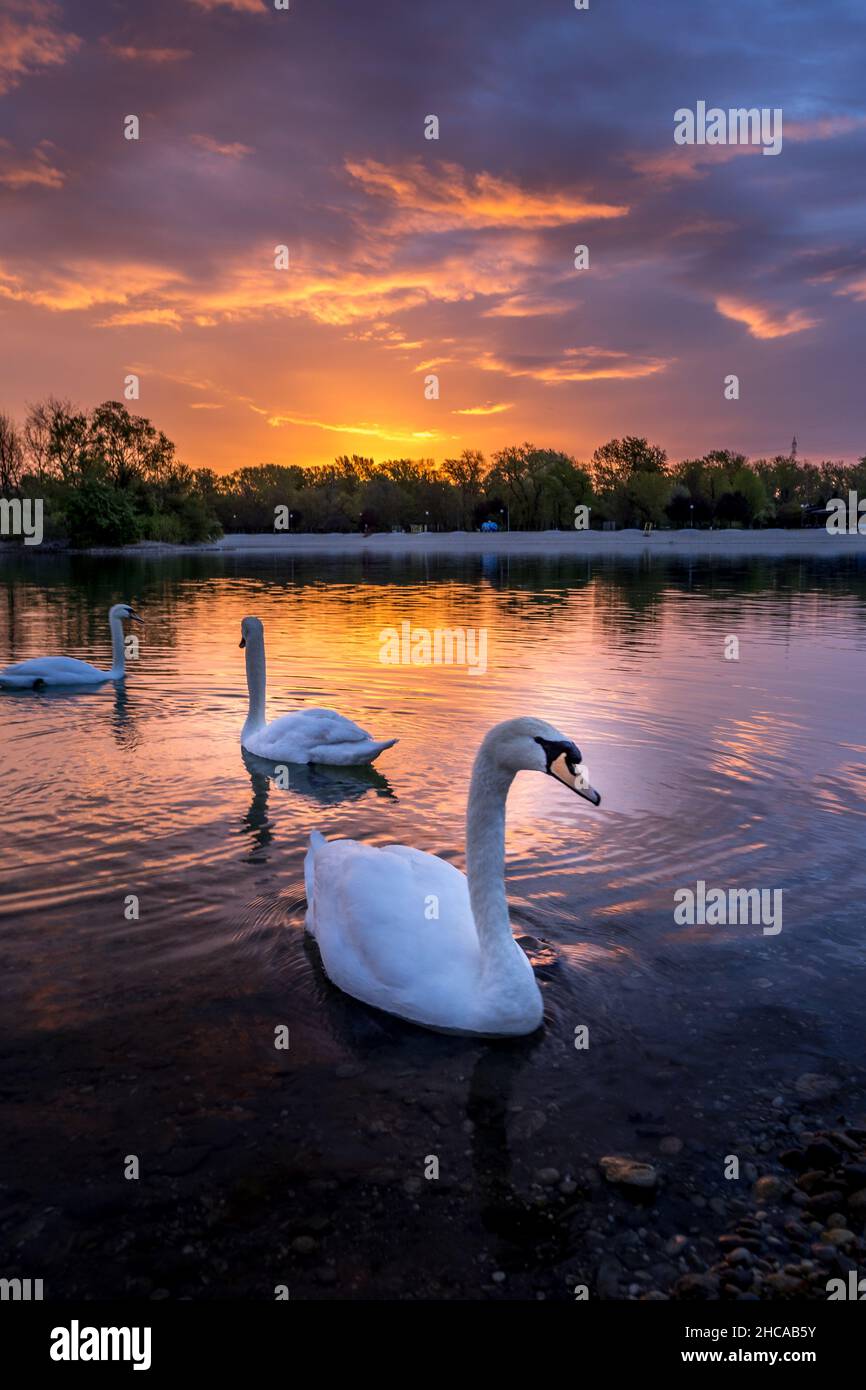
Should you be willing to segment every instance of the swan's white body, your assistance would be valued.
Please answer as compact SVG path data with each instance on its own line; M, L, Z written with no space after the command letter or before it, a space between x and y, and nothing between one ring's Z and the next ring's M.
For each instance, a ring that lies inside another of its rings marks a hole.
M533 1032L543 1020L543 1001L529 960L514 939L510 925L504 878L505 803L509 786L519 767L548 772L547 757L536 740L562 740L555 730L541 720L524 718L498 725L487 734L474 763L467 813L467 877L442 858L400 844L379 849L354 841L329 841L314 831L305 861L308 929L318 943L325 970L334 983L353 997L423 1026L466 1034L519 1035ZM597 793L576 787L567 783L598 804Z
M109 681L119 681L125 677L125 657L123 620L128 617L141 622L127 604L117 604L109 612L109 623L112 641L112 666L108 671L78 659L60 656L35 658L11 665L0 672L0 689L36 689L48 686L74 687L79 686L92 686Z
M245 648L247 681L249 694L249 712L241 733L242 747L253 754L271 761L299 764L322 763L345 766L371 763L381 752L395 744L397 740L376 741L362 728L335 711L323 708L306 708L281 717L268 723L266 719L266 667L263 628L259 619L247 616L242 623L242 644Z

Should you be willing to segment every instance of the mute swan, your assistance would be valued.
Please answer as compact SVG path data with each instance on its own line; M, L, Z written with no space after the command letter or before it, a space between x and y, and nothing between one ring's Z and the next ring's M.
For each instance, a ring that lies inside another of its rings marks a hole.
M0 672L0 689L35 689L47 686L90 686L112 680L122 680L125 674L125 660L123 619L129 619L143 625L143 621L128 604L116 604L108 612L112 642L112 667L107 671L75 658L61 657L35 658L11 665Z
M314 830L304 865L308 907L306 927L317 941L326 973L345 992L371 1005L426 1027L466 1034L519 1035L533 1032L543 1020L543 1002L530 962L511 934L504 878L505 803L510 785L518 770L532 770L550 774L597 807L601 799L579 768L581 752L554 728L537 718L523 717L500 723L486 734L473 765L466 819L466 876L444 859L400 844L379 849L350 839L329 841Z
M247 681L249 693L249 712L241 733L242 748L269 761L300 764L321 763L346 766L370 763L384 750L394 745L398 740L375 741L356 724L332 710L321 708L305 708L267 723L265 718L266 670L263 626L258 617L247 617L242 620L240 648L245 648Z

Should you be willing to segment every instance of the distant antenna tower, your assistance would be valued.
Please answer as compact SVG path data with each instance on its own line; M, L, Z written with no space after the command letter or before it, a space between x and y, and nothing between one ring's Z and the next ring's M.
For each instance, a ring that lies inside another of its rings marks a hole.
M795 434L792 440L791 449L790 453L793 460L797 458L798 442Z

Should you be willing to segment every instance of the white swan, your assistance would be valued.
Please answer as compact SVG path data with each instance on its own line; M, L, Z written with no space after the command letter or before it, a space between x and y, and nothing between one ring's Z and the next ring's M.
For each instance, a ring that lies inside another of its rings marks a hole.
M111 680L117 681L123 679L125 674L125 661L123 620L128 619L140 623L144 622L128 604L117 604L111 608L108 615L112 641L112 667L107 671L75 658L61 657L44 657L31 659L11 665L0 672L0 689L35 689L47 686L91 686Z
M271 761L300 764L321 763L346 766L370 763L384 750L394 745L398 740L376 741L356 724L332 710L321 708L305 708L267 723L265 718L266 670L263 625L256 616L242 619L240 647L245 648L247 681L249 694L249 711L241 733L241 745L249 752Z
M597 806L601 798L585 779L579 750L550 725L530 716L502 722L487 733L475 758L469 794L466 827L467 877L444 859L400 844L379 849L350 839L329 841L314 830L305 860L307 927L318 943L325 970L333 982L350 995L390 1013L431 1028L469 1034L518 1035L533 1032L542 1021L543 1003L532 967L511 933L504 878L505 804L510 785L518 770L545 771Z

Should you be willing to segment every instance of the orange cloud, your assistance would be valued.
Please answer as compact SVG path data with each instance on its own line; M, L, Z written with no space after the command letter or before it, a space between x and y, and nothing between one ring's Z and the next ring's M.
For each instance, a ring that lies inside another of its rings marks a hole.
M180 277L165 268L133 263L110 265L94 262L77 262L64 269L40 266L37 271L31 273L31 282L37 273L41 277L40 284L26 283L21 276L9 272L0 264L0 296L46 309L65 312L86 310L109 304L125 305L142 295L154 295Z
M713 165L725 164L741 156L763 154L761 144L733 144L672 146L668 148L647 152L636 152L627 156L627 161L637 173L663 184L706 177ZM816 118L812 120L782 122L782 142L804 143L835 138L849 133L866 125L866 116L841 115Z
M104 39L103 43L112 55L124 61L163 64L179 61L192 56L192 50L169 48L141 47L134 45L125 45L117 44L108 39Z
M62 15L59 6L48 0L6 0L6 12L0 15L0 96L16 86L26 77L38 73L45 68L62 64L81 46L82 41L77 35L60 33L58 25Z
M483 238L472 249L409 265L391 264L389 258L397 259L389 243L378 249L381 264L371 260L358 266L316 264L317 249L292 251L291 269L280 272L273 267L273 246L254 246L232 262L217 265L203 283L165 266L133 264L73 263L65 266L27 263L25 268L6 266L0 269L0 295L62 313L112 306L96 325L107 329L138 324L177 329L188 323L201 328L284 316L349 330L394 351L417 351L424 339L409 341L390 322L396 314L427 306L509 298L516 285L537 273L537 250L533 239L514 232L492 249ZM446 351L435 356L438 364L453 355Z
M181 326L181 318L175 310L167 308L141 308L113 314L96 324L97 327L117 327L139 325L147 325L169 327L179 330Z
M443 231L458 229L505 228L537 229L588 220L617 218L627 215L629 208L625 205L591 202L577 192L532 192L507 179L484 172L469 174L457 164L442 162L435 173L418 159L397 168L370 160L346 163L346 169L367 191L384 197L399 209L399 227L403 230L429 229Z
M735 229L736 224L732 221L711 217L703 217L699 216L679 223L669 232L671 238L708 235L728 233Z
M655 375L670 366L670 359L650 358L631 358L624 352L588 346L584 348L569 348L557 359L516 359L511 361L490 353L482 354L471 363L481 370L498 372L510 377L526 377L547 384L601 380L629 380Z
M762 146L747 144L721 144L713 146L684 145L650 153L641 152L627 156L627 160L635 172L659 184L666 184L681 180L701 179L707 176L710 166L725 164L741 156L762 154ZM788 133L784 129L783 136Z
M132 370L159 376L174 383L185 386L191 389L201 391L211 391L225 394L219 386L210 379L206 378L202 379L187 376L173 372L168 372L148 363L133 364ZM246 399L240 397L236 399Z
M805 276L809 285L825 285L836 286L832 290L834 297L849 297L859 302L866 299L866 274L863 269L862 258L857 256L814 274ZM806 264L815 256L807 253L803 258Z
M430 441L442 438L439 432L430 430L402 431L393 431L378 425L363 424L342 425L291 414L268 415L267 422L269 426L277 428L287 425L306 426L330 432L376 438L386 441L410 444L422 441ZM263 413L259 408L253 407L259 415Z
M862 276L852 280L846 285L834 291L834 295L841 296L847 296L852 298L859 302L866 300L866 276Z
M414 373L418 374L422 372L439 368L456 360L455 358L448 356L440 356L440 357L428 359L419 363L412 369Z
M194 143L209 153L232 159L238 159L253 152L253 147L238 142L222 143L207 134L194 134L191 138Z
M199 283L181 273L153 267L143 283L126 281L126 268L92 267L93 284L74 267L28 267L27 276L7 276L3 294L57 310L75 310L113 302L125 312L108 315L99 326L126 326L136 322L175 328L184 322L203 327L274 315L302 317L321 324L363 331L368 338L401 351L409 350L406 336L392 324L395 315L430 304L446 304L486 299L483 313L520 318L564 312L566 306L529 288L538 276L538 242L532 228L581 215L620 216L627 210L609 205L590 205L567 193L528 194L511 183L483 174L471 179L454 165L432 176L414 168L393 189L400 200L423 179L429 212L437 227L502 225L498 237L476 237L470 246L420 259L416 253L401 258L402 241L412 235L402 223L361 241L355 264L322 263L322 247L291 247L291 268L284 272L273 268L273 246L250 246ZM204 150L234 161L251 150L239 142L225 143L200 132L191 139ZM355 166L366 188L379 188L378 179L390 173L381 165ZM53 176L41 170L45 182Z
M368 333L392 345L395 341L389 320L393 315L431 303L453 303L509 293L522 276L536 270L536 248L519 240L495 249L482 245L471 251L442 257L433 262L403 266L390 264L391 249L387 247L380 263L370 262L356 267L307 265L305 248L293 253L289 272L274 271L271 248L256 248L227 268L220 282L200 288L172 289L171 303L200 325L274 313L306 317L325 325L351 327L365 322L375 326Z
M13 189L31 186L40 186L54 189L62 188L66 176L50 162L47 153L48 145L33 150L29 161L17 159L10 143L0 138L0 184Z
M484 416L493 415L505 412L513 408L513 403L499 403L490 405L469 407L453 411L452 413L465 416Z
M527 292L507 296L497 304L484 310L483 317L512 317L516 318L545 317L566 313L571 306L569 302Z
M261 0L190 0L194 5L206 11L211 11L221 8L227 8L237 12L252 13L263 13Z
M808 317L803 311L796 309L785 312L757 304L751 304L746 301L730 296L721 296L715 300L715 308L722 316L746 325L751 336L763 340L773 339L792 335L816 326L818 320Z
M866 126L866 115L838 115L820 117L804 121L785 123L783 132L784 138L797 142L808 142L833 138L844 135Z

